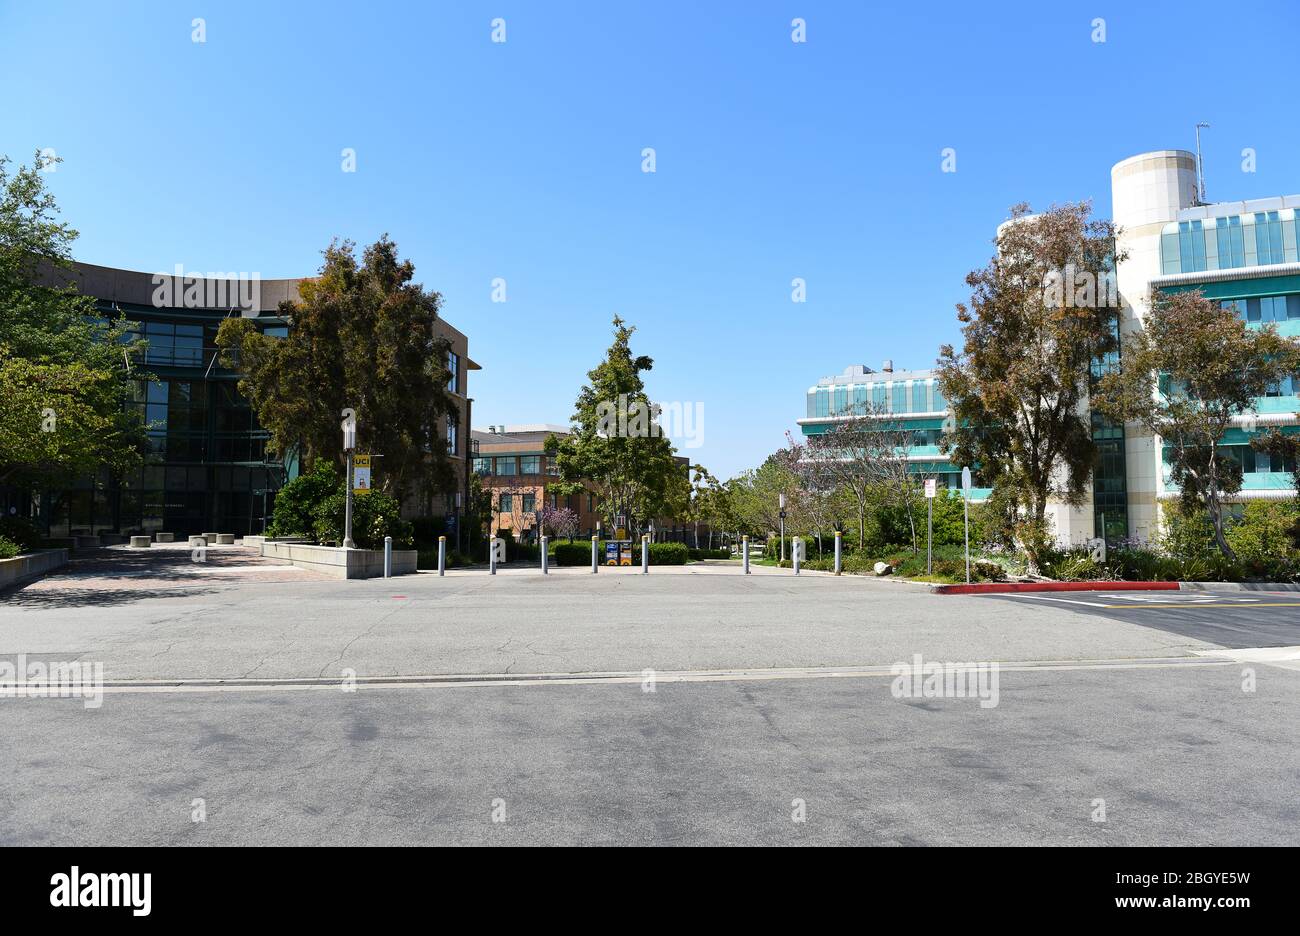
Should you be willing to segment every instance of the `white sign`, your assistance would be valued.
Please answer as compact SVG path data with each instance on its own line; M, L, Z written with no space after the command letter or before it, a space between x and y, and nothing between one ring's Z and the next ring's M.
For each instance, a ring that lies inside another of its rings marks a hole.
M354 467L354 491L359 492L365 492L371 490L371 467Z
M937 491L937 480L932 478L931 479L925 479L924 486L925 497L928 499L932 499L936 497Z
M963 491L969 497L972 485L972 481L971 472L969 467L963 467L962 472L961 479Z

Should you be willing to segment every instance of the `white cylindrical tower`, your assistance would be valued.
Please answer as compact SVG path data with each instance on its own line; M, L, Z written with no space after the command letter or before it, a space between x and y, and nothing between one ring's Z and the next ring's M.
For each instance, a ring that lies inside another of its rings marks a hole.
M1125 337L1142 328L1149 309L1150 281L1162 273L1160 248L1162 227L1177 220L1180 211L1197 205L1196 157L1192 153L1180 150L1163 150L1132 156L1112 166L1112 220L1120 230L1116 247L1127 258L1118 265L1116 278L1121 308L1120 318L1121 352ZM1125 430L1129 533L1141 539L1150 539L1158 530L1158 497L1163 485L1160 441L1133 424Z

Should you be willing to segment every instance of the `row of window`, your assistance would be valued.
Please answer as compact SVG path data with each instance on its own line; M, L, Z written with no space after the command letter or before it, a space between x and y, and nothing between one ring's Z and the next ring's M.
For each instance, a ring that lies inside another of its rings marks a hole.
M504 514L514 514L516 505L516 495L512 493L501 493L498 497L498 512ZM531 493L517 494L519 511L524 515L533 513L536 507L536 495ZM564 506L576 513L579 509L580 503L580 495L567 495L564 499ZM560 497L552 493L545 496L551 509L557 509L560 505ZM588 492L586 496L586 508L588 513L594 512L594 496Z
M1297 221L1293 208L1273 211L1203 220L1198 219L1167 225L1161 236L1162 273L1166 274L1199 272L1297 261Z
M1287 294L1244 299L1225 300L1220 303L1223 308L1230 309L1249 323L1268 323L1300 319L1300 294Z
M505 477L539 475L543 473L543 456L485 456L473 458L473 472L483 476L501 476ZM558 477L559 471L558 466L553 459L545 458L545 474Z
M901 414L942 412L947 410L947 404L935 381L916 381L819 387L808 392L807 413L809 418L868 415L882 413Z

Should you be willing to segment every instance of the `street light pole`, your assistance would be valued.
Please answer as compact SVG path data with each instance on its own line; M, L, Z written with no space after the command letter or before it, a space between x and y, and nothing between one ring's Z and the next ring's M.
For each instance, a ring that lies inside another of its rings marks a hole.
M349 550L356 547L352 536L353 526L353 457L356 444L356 421L355 410L348 408L343 411L343 424L344 446L346 457L345 527L342 547Z
M780 536L779 559L779 566L783 565L784 559L784 525L786 501L784 493L779 493L779 522Z

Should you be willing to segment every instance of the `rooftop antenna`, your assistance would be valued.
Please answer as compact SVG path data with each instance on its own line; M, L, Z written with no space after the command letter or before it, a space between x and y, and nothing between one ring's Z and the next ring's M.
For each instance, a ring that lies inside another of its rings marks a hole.
M1201 139L1200 132L1202 128L1208 129L1211 124L1199 121L1196 125L1197 163L1199 194L1198 199L1199 204L1203 205L1207 204L1203 168L1203 160L1201 152Z

